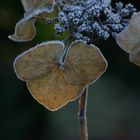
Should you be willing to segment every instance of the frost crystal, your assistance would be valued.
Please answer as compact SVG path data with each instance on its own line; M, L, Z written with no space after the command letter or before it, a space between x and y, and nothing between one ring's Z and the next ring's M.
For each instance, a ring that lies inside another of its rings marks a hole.
M125 29L129 24L130 19L132 15L136 10L132 4L122 5L124 4L120 2L116 3L116 7L112 7L111 2L110 0L66 0L60 1L62 0L56 0L56 3L59 8L58 20L59 22L55 27L57 33L61 33L65 31L69 31L74 39L82 40L87 42L88 43L93 43L96 38L98 37L107 40L110 36L115 37L116 37L118 33Z

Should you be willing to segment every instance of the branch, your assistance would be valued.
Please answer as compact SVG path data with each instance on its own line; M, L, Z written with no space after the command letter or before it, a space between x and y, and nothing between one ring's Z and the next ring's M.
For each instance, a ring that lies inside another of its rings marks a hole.
M79 114L78 112L80 127L80 132L81 140L88 140L88 135L87 120L86 113L87 107L87 103L88 91L88 87L86 87L83 92L80 98L79 103Z

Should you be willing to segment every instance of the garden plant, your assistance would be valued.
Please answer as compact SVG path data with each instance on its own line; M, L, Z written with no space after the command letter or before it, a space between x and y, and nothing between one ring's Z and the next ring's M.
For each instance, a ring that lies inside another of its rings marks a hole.
M55 111L61 108L68 103L73 101L79 98L79 112L78 114L80 126L80 132L81 140L88 140L88 132L86 114L88 92L88 88L92 83L97 82L100 77L106 70L108 65L107 61L98 47L96 40L100 39L102 41L106 41L110 36L114 38L120 48L129 54L129 60L137 66L140 66L140 13L135 9L133 5L129 3L125 5L121 2L116 2L116 4L112 6L111 0L21 0L25 12L23 17L16 25L14 34L9 36L10 39L17 42L23 42L32 41L36 34L36 29L35 25L37 21L43 21L44 24L52 24L58 36L65 35L65 40L54 40L41 43L17 56L14 63L14 69L18 78L26 83L29 90L33 97L41 104L51 111Z

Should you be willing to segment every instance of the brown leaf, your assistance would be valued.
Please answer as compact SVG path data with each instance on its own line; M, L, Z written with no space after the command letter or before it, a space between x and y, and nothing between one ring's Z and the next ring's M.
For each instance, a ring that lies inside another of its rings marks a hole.
M34 25L34 21L33 20L29 20L23 19L19 21L16 25L15 30L15 34L9 36L10 39L14 41L20 42L29 41L33 39L36 33L36 30Z
M104 71L106 70L107 64L106 60L105 59L100 51L97 47L93 45L89 46L84 43L81 41L77 41L73 43L72 44L69 49L68 54L65 61L65 67L64 74L66 75L68 83L71 84L75 85L80 84L78 85L85 84L89 84L99 78Z
M52 111L58 110L58 109L62 107L69 102L74 100L78 98L81 94L85 86L83 85L70 85L66 80L63 71L58 68L51 72L43 78L38 80L33 80L27 81L27 85L29 89L29 90L32 95L37 101L48 109Z
M60 41L52 41L54 42L42 43L40 44L35 47L28 50L22 54L20 55L15 59L14 66L16 73L19 79L26 81L27 80L31 80L40 78L44 77L44 76L49 74L52 70L57 68L58 66L60 56L64 46L63 45Z
M19 78L26 81L29 89L34 98L48 109L53 111L59 109L67 103L76 99L80 96L85 87L91 83L96 81L104 72L106 70L107 64L106 60L102 55L100 51L94 45L88 46L84 43L80 41L72 43L69 49L68 53L64 62L64 67L65 68L61 69L60 57L61 58L64 46L61 42L50 42L41 44L34 48L17 57L17 58L14 64L15 70Z
M117 42L120 47L130 55L129 57L131 62L135 63L136 65L140 66L140 59L139 61L140 56L138 55L140 55L139 51L140 49L137 48L140 48L140 12L136 13L134 13L131 19L130 24L127 28L120 33L119 33L117 38L116 39Z

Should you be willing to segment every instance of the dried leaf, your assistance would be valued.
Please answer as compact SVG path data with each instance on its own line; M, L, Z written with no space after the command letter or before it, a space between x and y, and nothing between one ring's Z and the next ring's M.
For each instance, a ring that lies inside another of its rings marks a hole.
M59 70L61 69L57 69L53 71L50 74L43 78L39 80L35 80L27 81L27 85L29 90L32 95L37 101L48 109L52 111L58 110L58 109L62 107L69 102L74 100L78 98L81 94L85 86L83 85L72 85L68 84L68 83L65 78L63 71Z
M15 30L15 34L9 36L10 39L14 41L20 42L29 41L33 39L36 33L36 30L34 25L34 21L33 20L29 20L23 19L19 21L16 25Z
M64 46L62 43L57 41L58 42L50 42L41 44L17 57L14 64L14 67L18 77L22 80L25 80L30 91L34 98L48 109L53 111L59 109L67 103L76 99L80 96L85 87L91 83L96 81L104 72L106 70L107 64L106 60L102 55L99 49L98 50L94 45L88 46L80 41L72 43L68 51L68 53L64 62L64 69L61 69L60 58L61 58Z
M100 51L97 47L93 45L89 46L84 43L81 41L77 41L71 44L73 45L70 46L68 54L65 61L65 68L64 73L68 78L66 79L69 84L78 85L76 84L82 85L89 84L94 81L101 76L101 75L106 69L107 63L105 59Z
M140 66L140 52L139 54L140 48L140 12L136 13L134 13L131 19L130 24L127 28L120 33L119 33L117 38L116 39L117 42L120 47L130 55L129 57L130 61L134 63L139 66Z
M28 50L22 54L18 56L15 60L14 65L15 70L19 79L23 80L23 81L36 79L44 77L44 76L49 74L52 70L57 68L58 66L60 56L64 46L63 45L60 41L52 41L54 42L42 43L33 48Z

